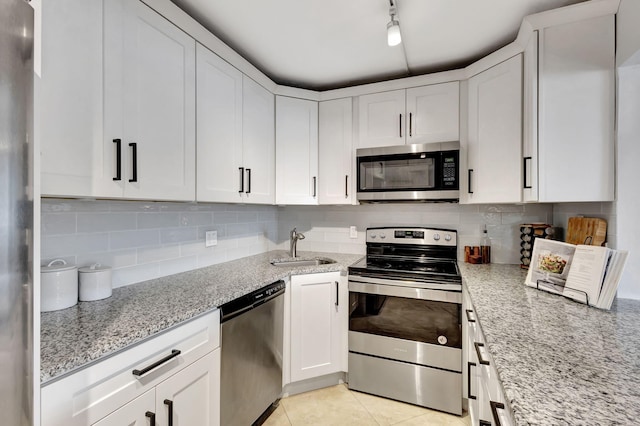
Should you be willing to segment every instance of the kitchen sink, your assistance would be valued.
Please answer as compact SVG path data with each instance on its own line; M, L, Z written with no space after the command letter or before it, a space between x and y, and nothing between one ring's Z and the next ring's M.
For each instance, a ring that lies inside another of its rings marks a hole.
M277 259L270 262L273 266L293 267L300 266L316 266L336 263L334 259L318 257L311 259Z

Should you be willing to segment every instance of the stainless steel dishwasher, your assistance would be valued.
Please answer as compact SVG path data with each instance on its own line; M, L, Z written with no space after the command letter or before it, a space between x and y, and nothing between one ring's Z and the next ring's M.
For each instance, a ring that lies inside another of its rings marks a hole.
M282 392L283 326L285 282L281 280L221 306L221 340L221 426L248 426L254 424L261 424L276 406Z

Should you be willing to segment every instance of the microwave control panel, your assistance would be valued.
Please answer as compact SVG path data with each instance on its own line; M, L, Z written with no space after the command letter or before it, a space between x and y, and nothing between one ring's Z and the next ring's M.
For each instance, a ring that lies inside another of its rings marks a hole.
M458 151L451 151L447 152L442 152L442 185L443 189L451 189L458 188Z

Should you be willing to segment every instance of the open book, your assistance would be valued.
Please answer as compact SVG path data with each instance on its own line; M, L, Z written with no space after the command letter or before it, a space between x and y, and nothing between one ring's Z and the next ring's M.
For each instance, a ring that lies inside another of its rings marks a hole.
M613 302L626 260L628 255L628 251L620 251L598 246L582 245L575 245L552 240L536 239L533 248L529 270L526 279L526 285L562 295L589 305L608 310Z

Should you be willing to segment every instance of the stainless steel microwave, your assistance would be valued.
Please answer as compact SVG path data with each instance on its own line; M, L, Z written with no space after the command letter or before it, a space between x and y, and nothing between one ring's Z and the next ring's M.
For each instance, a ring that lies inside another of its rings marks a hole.
M403 201L432 202L436 201L457 202L459 198L459 142L446 142L442 143L414 144L385 147L356 149L357 163L357 199L361 202L384 202Z

